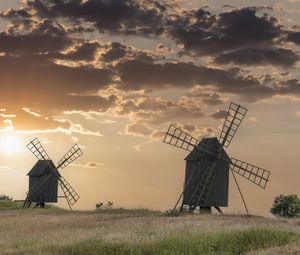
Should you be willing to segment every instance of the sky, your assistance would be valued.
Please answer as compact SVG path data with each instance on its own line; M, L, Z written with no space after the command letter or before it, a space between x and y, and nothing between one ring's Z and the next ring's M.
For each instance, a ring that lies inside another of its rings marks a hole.
M300 32L300 0L278 1L245 1L125 0L121 1L113 0L34 0L28 1L0 0L0 193L9 195L16 199L24 199L28 186L27 174L36 161L35 157L25 146L37 136L53 161L57 162L74 143L78 143L85 154L60 172L81 196L74 209L94 209L97 202L113 201L115 206L134 208L140 207L163 210L172 208L183 187L186 152L162 143L164 133L171 122L200 140L205 137L219 137L229 104L235 102L247 108L248 112L230 145L226 150L229 155L271 171L270 181L264 190L239 176L237 177L251 213L267 215L275 197L280 194L300 194L299 187L300 100L299 60ZM228 213L244 213L243 205L232 177L230 183ZM58 205L66 208L66 202L60 199Z

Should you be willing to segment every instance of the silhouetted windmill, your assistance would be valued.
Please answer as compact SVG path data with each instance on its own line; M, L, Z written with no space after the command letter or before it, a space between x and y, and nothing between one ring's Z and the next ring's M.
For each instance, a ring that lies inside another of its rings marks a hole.
M228 206L229 171L231 171L247 212L249 214L247 206L234 173L237 173L260 187L264 189L269 179L270 172L261 168L234 158L230 158L225 151L223 147L228 147L243 119L248 110L234 103L231 103L218 141L217 137L209 138L204 138L200 141L183 131L173 125L170 126L163 140L166 143L192 152L185 158L186 162L185 181L183 190L172 211L174 212L182 197L183 197L180 212L185 207L192 211L199 209L207 210L211 211L211 207L215 207L222 214L220 207L224 207Z
M59 172L59 170L64 168L72 162L83 154L81 150L77 144L73 145L61 159L56 167L50 158L37 138L36 138L27 145L27 148L38 158L38 162L34 166L28 174L29 176L29 190L23 205L23 207L30 207L32 202L36 202L37 205L44 206L45 202L57 202L58 194L58 184L62 190L70 208L73 204L77 202L80 197L77 193L67 181Z

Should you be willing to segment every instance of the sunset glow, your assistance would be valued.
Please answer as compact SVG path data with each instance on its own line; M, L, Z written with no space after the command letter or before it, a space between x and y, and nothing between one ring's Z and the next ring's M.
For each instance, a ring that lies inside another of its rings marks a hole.
M97 202L113 201L115 205L126 207L139 207L166 210L172 208L182 191L187 152L164 144L163 139L169 125L173 124L197 139L220 136L230 102L237 103L248 110L229 147L224 149L228 155L256 165L271 172L270 179L264 191L241 176L236 176L251 211L267 215L275 196L279 194L299 194L300 94L300 1L247 0L243 1L192 0L113 0L29 0L0 0L0 164L5 170L0 177L0 194L4 193L21 200L28 190L28 172L39 159L25 145L34 139L38 139L55 165L76 142L82 150L83 155L60 172L81 197L74 209L93 209ZM230 177L228 207L224 209L231 213L243 211L244 207L237 188ZM63 199L58 199L58 206L67 206ZM7 185L17 181L19 185Z
M20 140L16 137L12 135L5 135L1 137L0 138L0 149L2 153L13 154L20 152L21 148L21 144Z

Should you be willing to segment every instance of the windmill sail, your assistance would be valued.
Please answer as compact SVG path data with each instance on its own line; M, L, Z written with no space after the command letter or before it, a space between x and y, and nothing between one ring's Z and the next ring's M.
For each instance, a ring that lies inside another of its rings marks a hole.
M34 138L27 146L27 148L40 160L48 160L49 158L48 154L47 153L38 139L39 138Z
M255 184L264 189L265 189L266 186L268 181L269 181L270 171L269 171L240 160L231 157L231 161L230 166L231 170L237 173Z
M227 148L229 145L234 136L242 121L247 112L247 109L241 106L234 103L231 103L229 107L225 121L220 135L219 140L222 145L223 146Z
M62 169L64 168L75 160L80 157L83 153L79 146L76 144L72 146L62 158L58 163L57 169Z
M193 151L195 147L196 149L200 151L213 155L214 154L210 151L202 147L196 147L199 142L199 140L193 137L175 126L171 124L168 130L165 135L163 142L171 145L188 151Z
M76 191L74 189L67 181L64 177L61 176L59 179L59 184L62 190L69 205L73 205L78 201L80 197Z

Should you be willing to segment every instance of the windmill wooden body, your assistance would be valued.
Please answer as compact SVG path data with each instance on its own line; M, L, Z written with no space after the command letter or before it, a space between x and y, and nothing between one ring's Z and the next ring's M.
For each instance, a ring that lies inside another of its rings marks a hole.
M50 175L50 176L47 181L44 185L43 188L40 193L31 198L31 202L48 202L55 203L57 202L58 192L58 179L60 175L55 166L52 160L38 160L37 162L27 175L29 176L29 190L31 190L44 178L48 175ZM55 174L51 174L53 170L57 173Z
M164 138L164 142L171 145L192 152L185 158L186 164L185 181L183 191L177 201L172 211L173 214L182 198L181 211L186 208L191 211L203 209L210 210L213 206L222 214L220 207L228 207L229 172L231 172L239 191L248 214L248 209L236 178L235 173L240 175L262 188L265 189L266 185L269 180L270 172L266 170L242 161L228 156L224 148L228 147L243 119L247 112L245 108L234 103L231 103L219 138L205 138L200 141L173 125L170 126Z
M39 205L43 205L47 202L56 203L59 196L58 195L58 187L59 185L64 195L62 197L66 198L68 204L71 210L71 206L77 202L79 198L80 198L78 194L62 175L58 171L64 168L83 154L81 150L77 144L73 145L62 158L58 163L57 167L50 158L37 138L33 139L26 147L38 158L37 162L33 167L28 174L29 178L29 190L23 205L23 207L30 207L31 203L35 202Z
M188 205L193 196L193 194L196 189L198 184L201 179L205 175L206 171L209 167L213 158L206 155L206 153L198 153L194 150L184 159L186 160L185 179L185 184L190 179L189 185L187 186L185 191L183 195L183 204ZM229 163L225 162L221 159L217 159L215 168L216 168L214 180L206 202L205 206L210 207L224 207L228 205L228 197L229 175ZM204 138L197 146L199 147L204 146L212 152L216 153L219 147L219 143L217 138ZM222 150L222 154L225 159L230 160L229 156L227 154L223 148ZM197 206L203 206L199 200Z

